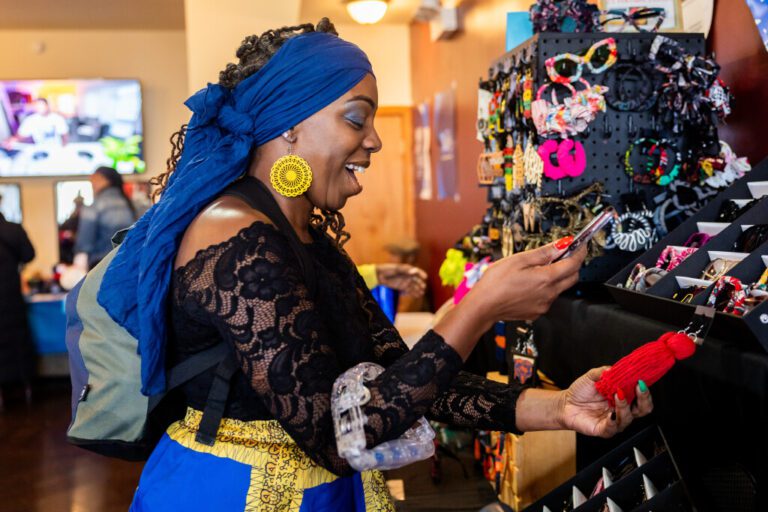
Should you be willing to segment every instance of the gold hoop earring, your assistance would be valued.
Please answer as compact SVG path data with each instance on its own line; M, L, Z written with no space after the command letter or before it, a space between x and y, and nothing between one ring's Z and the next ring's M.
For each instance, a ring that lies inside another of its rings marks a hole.
M280 194L286 197L296 197L302 195L310 188L313 178L313 174L310 166L308 162L300 156L292 154L292 145L289 145L289 154L282 157L275 161L270 170L270 182L273 188Z

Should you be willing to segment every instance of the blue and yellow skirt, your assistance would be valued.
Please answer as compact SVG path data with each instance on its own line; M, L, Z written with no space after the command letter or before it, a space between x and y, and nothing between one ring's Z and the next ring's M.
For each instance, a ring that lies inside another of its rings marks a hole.
M153 452L144 469L130 509L134 512L181 511L313 511L393 512L394 507L381 472L375 471L359 473L348 477L338 477L310 459L275 420L247 422L229 419L222 420L215 444L210 447L198 443L194 440L202 415L200 411L189 408L185 417L170 426Z

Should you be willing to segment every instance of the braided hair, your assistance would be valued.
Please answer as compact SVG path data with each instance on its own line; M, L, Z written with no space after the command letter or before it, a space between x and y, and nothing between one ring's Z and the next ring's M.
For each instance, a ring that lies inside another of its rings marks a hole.
M219 74L219 85L232 90L242 81L259 71L282 46L287 40L298 35L314 32L322 32L339 36L333 24L328 18L323 18L315 25L310 23L269 30L259 35L250 35L245 38L235 53L239 63L229 63ZM149 181L155 187L152 196L153 201L157 201L172 174L176 169L183 150L187 125L185 124L169 138L172 146L171 156L166 161L167 171ZM341 247L351 236L344 230L345 220L339 211L323 211L312 213L311 225L322 232L330 232L337 245Z

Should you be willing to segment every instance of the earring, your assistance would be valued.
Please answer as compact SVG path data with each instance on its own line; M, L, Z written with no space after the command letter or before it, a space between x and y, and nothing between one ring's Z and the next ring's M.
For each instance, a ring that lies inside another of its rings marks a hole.
M296 197L302 195L309 189L312 182L313 176L311 168L308 162L304 159L297 155L292 154L292 144L289 143L289 154L278 159L272 166L270 172L270 182L274 189L280 194L286 197Z

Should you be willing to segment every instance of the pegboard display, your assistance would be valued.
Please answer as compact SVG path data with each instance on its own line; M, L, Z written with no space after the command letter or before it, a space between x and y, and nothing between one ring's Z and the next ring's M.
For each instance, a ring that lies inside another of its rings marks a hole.
M544 236L556 237L574 233L582 222L548 223L543 212L535 213L543 219L538 227L529 230L528 220L521 221L519 211L532 203L539 205L553 199L571 198L588 189L600 209L610 204L620 212L647 212L648 219L681 180L693 184L687 161L700 165L701 159L718 157L721 151L715 123L703 123L707 133L697 133L697 123L679 121L683 116L662 100L674 73L655 72L654 66L661 65L661 58L651 66L649 60L657 33L542 33L536 35L492 63L487 82L481 81L479 104L484 102L482 91L486 83L504 83L503 91L491 85L492 98L485 127L479 111L478 134L486 133L486 150L478 163L478 179L481 184L489 187L488 198L492 205L483 221L492 244L495 236L502 239L496 248L499 255L509 254L510 240L523 240L537 229ZM526 163L526 186L517 187L524 168L517 165L524 153L527 160L529 139L540 155L542 147L556 147L566 141L584 165L582 170L556 179L545 171L539 187L532 191L528 184ZM575 90L599 92L591 97L584 93L580 100L591 109L579 129L564 133L542 131L536 115L537 91L548 84L541 97L554 105L575 103L577 96ZM612 243L609 235L605 249L589 260L582 270L582 281L603 282L653 242L631 251ZM666 44L681 56L680 60L715 79L719 70L714 62L705 58L705 42L702 34L663 34L671 42ZM604 45L607 38L615 39L615 50L611 49L613 62L606 65L586 65L583 56L590 54L590 48ZM566 72L578 79L558 81L552 77L552 63L548 72L546 62L554 58L571 66ZM695 190L697 208L703 206L718 191L701 186ZM527 101L521 88L504 82L519 80L527 71L531 82L524 85L528 95ZM668 174L665 181L652 177L649 168L663 166ZM499 236L500 226L510 224L524 233L516 239L512 229ZM653 241L667 233L653 231ZM679 177L668 170L683 169ZM708 109L710 100L708 95L702 102ZM727 103L729 96L726 88L723 92ZM662 142L655 145L649 139Z

